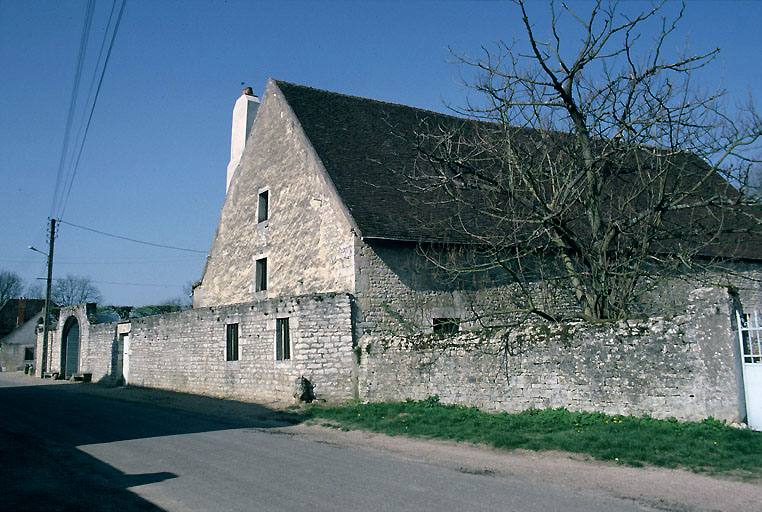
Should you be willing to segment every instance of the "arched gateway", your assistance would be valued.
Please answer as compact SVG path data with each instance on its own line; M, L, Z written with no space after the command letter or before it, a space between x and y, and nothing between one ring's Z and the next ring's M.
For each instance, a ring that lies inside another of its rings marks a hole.
M63 331L63 335L61 341L61 376L67 379L79 372L79 355L80 347L79 324L75 316L71 316L66 321Z

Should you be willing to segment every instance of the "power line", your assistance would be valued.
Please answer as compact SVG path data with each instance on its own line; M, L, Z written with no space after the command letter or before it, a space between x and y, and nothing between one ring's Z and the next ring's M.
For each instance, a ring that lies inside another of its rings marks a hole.
M69 141L82 72L93 15L95 3L94 0L89 0L86 7L84 24L82 29L79 48L74 82L70 99L69 108L64 134L64 138L60 158L53 198L51 206L50 217L54 216L57 204L66 158L68 151Z
M90 84L85 104L89 105L93 96L93 91L95 87L97 75L98 77L97 71L100 66L101 61L108 37L109 31L116 7L116 0L113 0L106 27L103 33L103 36L96 61L96 65ZM86 109L82 113L79 129L76 140L80 140L86 117Z
M160 244L135 239L105 232L91 228L78 225L66 221L60 220L59 222L70 226L93 232L106 236L151 246L189 252L206 254L208 252L198 250Z
M122 0L121 6L114 27L112 35L101 72L98 84L91 108L87 124L82 139L68 186L63 204L59 216L58 214L59 221L62 219L67 205L82 153L92 120L95 108L97 102L108 64L121 21L126 5L126 0Z
M130 257L120 254L116 256L99 257L93 256L79 256L57 257L56 261L64 262L103 263L133 263L156 263L168 262L197 261L200 256L196 255L190 255L173 257L161 256L146 256ZM11 258L11 256L0 256L3 258Z
M91 80L81 117L77 134L73 144L75 148L82 142L81 148L84 144L83 131L86 123L87 115L87 105L90 105L92 100L99 68L108 38L109 32L116 7L116 0L113 0L107 23L103 35L98 55L95 62L95 68ZM65 175L64 186L69 180L69 176L71 176L75 165L75 159L73 156L69 162L68 170ZM77 163L79 158L76 158Z
M109 284L113 285L134 286L164 287L179 287L181 288L186 285L174 284L167 284L145 283L128 283L118 282L96 281L89 281L90 283L97 284ZM64 280L67 278L53 278L52 281L59 281ZM35 278L38 280L46 280L46 278Z
M98 284L109 284L113 285L134 286L138 286L161 287L179 287L181 288L186 285L170 284L143 283L130 283L112 282L96 281L92 281L93 283Z
M143 260L110 260L96 261L84 259L70 258L56 258L56 265L86 265L90 266L95 265L140 265L170 263L176 263L198 261L201 256L197 256L180 259L165 259ZM38 262L30 259L12 258L0 258L0 262L5 263L12 263L35 264Z

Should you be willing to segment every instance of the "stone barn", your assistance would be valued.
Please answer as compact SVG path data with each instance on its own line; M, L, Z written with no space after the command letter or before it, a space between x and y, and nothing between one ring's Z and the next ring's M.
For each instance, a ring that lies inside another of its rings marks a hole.
M260 99L247 88L233 109L231 160L227 169L226 194L203 274L193 289L193 310L111 324L89 324L86 316L76 316L80 338L85 333L101 347L80 355L78 371L130 384L254 400L288 401L304 394L328 400L423 398L437 393L442 401L475 405L488 410L520 410L532 407L558 407L694 419L709 416L737 421L747 417L740 335L736 314L762 306L759 282L759 244L750 244L725 258L733 278L698 284L690 279L658 294L640 320L592 326L577 322L535 324L485 340L476 335L479 317L503 309L510 285L486 273L477 279L453 279L439 269L431 253L470 245L453 224L466 218L446 204L413 202L405 172L418 157L409 137L424 125L457 127L466 121L443 114L301 86L270 79ZM565 293L543 293L537 296L561 312L570 308ZM51 349L51 369L75 371L60 349ZM52 343L64 347L62 334L72 332L62 317ZM484 221L473 217L473 227Z

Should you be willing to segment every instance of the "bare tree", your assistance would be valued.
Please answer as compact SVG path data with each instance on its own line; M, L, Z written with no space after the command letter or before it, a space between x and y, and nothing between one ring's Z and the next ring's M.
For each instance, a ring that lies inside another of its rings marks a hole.
M45 299L45 288L42 283L37 282L32 284L27 287L26 296L33 299Z
M0 273L0 307L9 299L20 296L23 292L24 287L23 280L18 274L10 271L2 270Z
M471 249L457 253L431 248L425 251L430 260L453 275L503 273L517 294L512 314L558 319L562 309L547 307L538 297L567 292L575 316L590 320L617 319L629 316L642 296L670 277L700 270L728 258L762 254L758 228L762 214L749 189L750 172L759 162L762 121L751 101L731 115L724 102L725 91L704 91L696 82L694 73L717 56L719 49L696 55L667 55L668 41L674 34L682 11L672 20L662 17L663 3L635 15L621 14L617 3L595 2L587 15L550 3L550 27L548 39L540 39L522 0L514 2L525 27L523 44L501 42L478 58L455 54L463 76L474 70L467 106L455 110L471 121L432 122L422 119L413 141L420 155L415 165L406 171L409 188L422 200L450 211L447 229ZM578 27L576 42L565 39L571 32L565 22ZM656 38L646 41L642 34L655 30Z
M166 306L172 308L176 308L176 310L184 310L192 308L192 304L185 295L179 295L177 296L171 297L164 300L159 304L162 306Z
M72 274L68 274L64 277L55 279L51 289L51 300L59 306L70 306L90 302L98 302L102 300L100 292L93 283L91 278L87 276L79 276Z
M177 308L176 310L192 309L192 288L193 282L188 282L182 286L181 295L174 296L166 299L159 304L161 306L167 306Z

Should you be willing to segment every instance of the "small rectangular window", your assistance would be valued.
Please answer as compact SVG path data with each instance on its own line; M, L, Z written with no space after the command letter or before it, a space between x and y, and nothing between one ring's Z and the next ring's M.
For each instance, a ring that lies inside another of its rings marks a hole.
M459 330L459 326L460 320L456 318L433 318L433 333L442 335L453 334L457 333Z
M267 258L264 258L256 260L255 265L255 292L258 292L267 290Z
M24 359L25 361L29 361L34 360L34 354L35 350L34 347L25 347L24 350Z
M226 329L226 361L236 361L239 359L238 338L238 323L234 324L227 324Z
M276 360L290 360L290 349L289 326L289 318L282 318L280 319L276 319Z
M264 191L259 194L258 199L257 222L260 223L268 219L268 209L269 191Z

